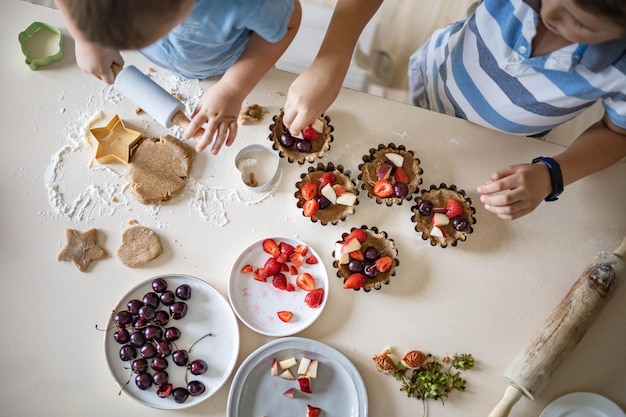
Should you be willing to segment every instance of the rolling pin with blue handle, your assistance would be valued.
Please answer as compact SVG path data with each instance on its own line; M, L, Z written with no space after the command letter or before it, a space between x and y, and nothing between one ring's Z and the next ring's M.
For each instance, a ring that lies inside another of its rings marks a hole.
M542 328L510 364L503 374L511 382L505 391L504 396L487 417L507 417L512 408L523 395L532 400L546 387L552 374L583 337L592 324L601 310L624 278L624 263L626 259L626 237L620 247L612 253L603 251L597 254L591 264L572 286L567 294L547 319Z
M174 97L153 80L132 65L123 68L115 64L112 66L115 76L114 88L135 103L158 122L167 128L169 128L175 125L185 129L189 126L190 121L184 113L185 105L180 101ZM193 137L199 141L204 133L204 129L200 128Z

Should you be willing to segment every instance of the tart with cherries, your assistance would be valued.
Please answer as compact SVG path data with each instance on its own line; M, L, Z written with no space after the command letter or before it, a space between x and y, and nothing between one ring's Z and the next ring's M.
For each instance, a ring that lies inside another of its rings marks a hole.
M327 164L318 163L316 167L310 166L306 172L301 174L301 180L295 184L297 189L294 195L297 200L297 207L303 209L303 215L310 218L314 222L318 221L323 225L330 223L335 225L340 221L345 221L348 215L354 214L356 206L359 202L357 197L359 193L355 183L350 177L350 171L345 171L342 165L335 166L331 161Z
M283 123L283 111L282 108L280 114L273 117L273 122L270 126L270 131L269 140L273 142L273 149L278 151L280 157L287 158L290 163L296 162L301 165L307 162L313 162L318 158L323 157L324 153L330 149L330 144L333 140L332 132L334 129L330 122L330 118L323 115L302 131L300 136L291 133Z
M363 290L368 293L371 289L380 290L383 284L388 285L391 276L395 275L395 270L399 262L397 257L398 253L393 240L388 238L386 232L379 232L376 227L369 228L365 225L358 228L352 228L350 233L342 233L342 240L336 242L332 255L334 259L333 265L337 270L337 276L342 279L344 289Z
M387 145L380 144L377 149L371 148L368 155L363 156L363 163L359 165L360 174L358 178L361 182L361 188L366 191L369 197L375 199L378 204L384 203L388 206L395 204L401 205L404 200L411 200L422 181L421 176L423 172L421 168L419 159L415 157L413 152L407 150L404 146L391 143Z
M468 235L473 232L473 226L476 222L474 215L476 211L470 199L463 190L458 190L455 185L448 186L443 183L438 186L432 184L428 190L422 190L420 195L415 198L415 204L411 209L413 213L412 221L416 223L415 230L421 233L424 240L429 240L432 246L440 245L443 249L449 245L456 246L459 241L465 241Z

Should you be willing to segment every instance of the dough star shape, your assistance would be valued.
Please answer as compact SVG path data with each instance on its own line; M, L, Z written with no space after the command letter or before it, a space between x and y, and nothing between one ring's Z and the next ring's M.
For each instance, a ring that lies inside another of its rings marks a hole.
M107 256L107 252L97 244L98 234L97 229L93 228L85 232L81 232L74 229L66 229L66 237L67 243L58 256L58 261L72 261L81 272L85 272L91 261L99 260Z
M118 115L115 115L105 127L96 128L90 129L90 133L97 140L97 147L95 159L100 163L106 163L115 160L125 163L129 162L131 151L141 138L141 133L130 129L126 128Z

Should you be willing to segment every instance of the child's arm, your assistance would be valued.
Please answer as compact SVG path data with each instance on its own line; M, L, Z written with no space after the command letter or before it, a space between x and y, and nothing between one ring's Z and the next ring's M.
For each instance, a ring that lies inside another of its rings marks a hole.
M86 40L72 20L68 9L64 0L55 0L57 6L75 42L75 50L77 65L87 73L91 74L109 84L113 84L115 77L112 68L112 64L124 65L124 61L119 51L98 46Z
M543 163L515 165L496 171L485 184L477 187L486 209L504 219L510 220L518 218L531 212L552 192L552 188L548 169ZM553 157L560 165L565 186L610 166L626 156L626 131L615 127L606 117L601 121L597 122L580 135L566 150Z
M296 0L294 10L289 21L286 35L279 42L271 43L254 33L249 40L245 50L236 62L227 70L219 81L205 92L198 105L193 112L191 122L184 134L184 138L191 138L201 126L205 125L205 132L195 149L199 152L203 151L212 141L211 154L217 154L224 143L228 146L232 145L237 133L237 121L244 99L271 68L287 48L293 39L299 27L301 16L301 4Z
M315 59L309 68L296 78L289 88L284 110L283 122L292 132L297 133L310 124L332 104L339 92L349 66L354 48L363 29L382 3L382 0L338 0L322 44Z

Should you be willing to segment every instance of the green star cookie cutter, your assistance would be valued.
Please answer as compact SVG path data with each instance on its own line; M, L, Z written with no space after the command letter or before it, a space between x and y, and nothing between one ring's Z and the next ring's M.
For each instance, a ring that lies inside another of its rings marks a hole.
M63 57L63 48L64 38L61 32L54 26L41 22L35 22L17 36L23 53L26 58L25 62L32 71L38 68L59 60Z

